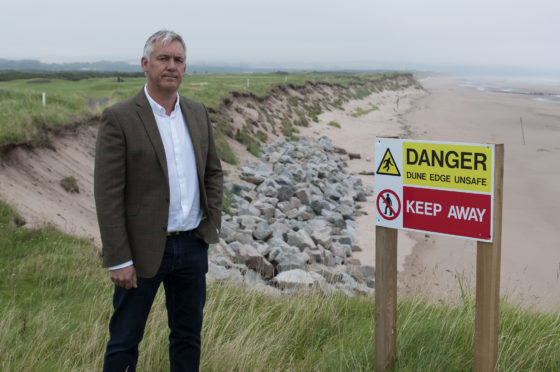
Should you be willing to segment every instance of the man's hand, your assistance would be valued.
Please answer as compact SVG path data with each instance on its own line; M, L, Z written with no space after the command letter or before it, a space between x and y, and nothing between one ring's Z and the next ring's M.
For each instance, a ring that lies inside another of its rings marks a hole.
M133 265L110 271L110 277L113 282L118 286L128 290L132 288L137 288L137 278L135 269Z

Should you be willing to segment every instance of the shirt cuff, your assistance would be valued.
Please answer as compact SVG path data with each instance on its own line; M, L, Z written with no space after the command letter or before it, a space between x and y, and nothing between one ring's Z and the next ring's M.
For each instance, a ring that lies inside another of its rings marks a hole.
M133 261L131 260L128 261L119 265L114 266L107 268L110 270L114 270L119 269L133 265Z

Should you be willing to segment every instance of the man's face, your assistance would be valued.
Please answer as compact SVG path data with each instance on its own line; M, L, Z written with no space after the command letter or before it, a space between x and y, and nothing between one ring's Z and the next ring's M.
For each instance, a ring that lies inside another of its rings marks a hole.
M154 93L173 93L177 91L181 83L184 74L186 70L186 60L185 51L179 41L171 41L163 45L160 39L153 43L153 49L149 61L143 56L141 62L142 68L146 74L149 89Z

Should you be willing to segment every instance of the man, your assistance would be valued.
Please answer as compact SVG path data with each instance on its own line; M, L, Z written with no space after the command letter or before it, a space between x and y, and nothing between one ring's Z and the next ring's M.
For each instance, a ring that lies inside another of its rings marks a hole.
M198 370L200 358L200 336L206 292L207 253L208 243L217 243L221 219L223 174L216 151L208 114L203 104L180 96L178 90L186 69L186 47L180 35L169 31L159 31L150 37L145 44L141 65L146 75L146 85L137 95L106 109L101 116L96 149L94 184L95 198L103 248L103 266L109 268L111 280L115 283L113 301L114 311L109 324L110 336L105 355L104 371L135 371L138 354L138 348L152 303L161 282L164 284L169 328L169 354L171 371L185 371Z

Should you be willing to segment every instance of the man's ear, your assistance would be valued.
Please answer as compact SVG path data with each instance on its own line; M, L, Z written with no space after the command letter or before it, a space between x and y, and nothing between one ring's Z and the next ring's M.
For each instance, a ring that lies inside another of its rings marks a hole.
M148 72L148 64L149 62L146 57L142 57L141 60L141 66L144 72Z

